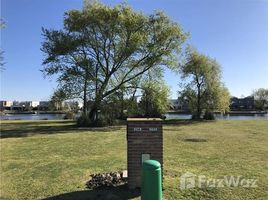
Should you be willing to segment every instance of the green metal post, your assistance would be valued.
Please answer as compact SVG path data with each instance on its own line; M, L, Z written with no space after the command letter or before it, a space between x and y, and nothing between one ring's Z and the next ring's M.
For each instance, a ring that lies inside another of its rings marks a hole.
M142 163L142 179L141 196L141 200L162 200L162 182L161 169L161 165L158 161L154 160L147 160Z

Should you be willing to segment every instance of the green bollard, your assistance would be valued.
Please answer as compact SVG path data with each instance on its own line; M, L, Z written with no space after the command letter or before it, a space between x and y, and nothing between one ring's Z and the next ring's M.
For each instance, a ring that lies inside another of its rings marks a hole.
M162 200L162 182L161 169L161 165L158 161L154 160L147 160L142 163L142 179L141 196L141 200Z

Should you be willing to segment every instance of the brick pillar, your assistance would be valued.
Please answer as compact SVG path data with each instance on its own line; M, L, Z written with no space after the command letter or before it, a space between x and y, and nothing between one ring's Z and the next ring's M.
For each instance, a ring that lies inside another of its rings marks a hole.
M127 157L128 179L128 187L133 189L134 188L141 187L141 176L142 156L147 159L149 154L150 159L156 160L160 162L163 167L163 139L162 120L159 118L127 118Z

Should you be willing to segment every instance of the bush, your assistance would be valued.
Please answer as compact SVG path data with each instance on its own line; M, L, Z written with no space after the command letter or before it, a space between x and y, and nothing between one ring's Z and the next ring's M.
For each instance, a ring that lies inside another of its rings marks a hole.
M103 114L99 115L99 118L96 125L100 127L107 126L115 125L114 124L116 116L115 118L114 113L110 112L111 113L104 112L106 113L101 113Z
M66 114L63 119L75 119L76 117L74 113L73 112L70 112L66 113Z
M77 125L80 126L91 126L92 124L90 119L88 115L86 114L82 114L77 120Z
M191 119L194 120L200 120L200 116L199 116L196 114L192 114L192 115Z
M213 113L211 112L206 112L203 117L203 119L208 120L215 120L215 117Z
M82 114L77 120L77 124L78 126L89 127L89 126L94 127L102 127L106 126L113 125L115 121L115 118L111 115L106 114L108 113L99 113L98 116L98 120L96 122L92 122L88 115L86 114Z

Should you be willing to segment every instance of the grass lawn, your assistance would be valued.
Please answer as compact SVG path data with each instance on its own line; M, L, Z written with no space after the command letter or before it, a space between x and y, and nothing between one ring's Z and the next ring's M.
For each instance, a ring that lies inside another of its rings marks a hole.
M47 120L39 121L1 121L1 168L0 199L10 199L14 200L29 199L113 199L141 198L134 192L128 192L125 185L109 189L89 190L85 188L85 184L89 179L91 173L117 171L126 169L126 126L107 128L77 128L72 121L51 121ZM224 121L193 123L183 121L173 125L164 125L164 184L163 199L169 199L244 199L268 199L268 121ZM204 175L208 178L222 178L226 175L241 176L248 179L257 179L257 188L234 187L212 188L207 187L184 190L179 189L180 175L189 172L199 175ZM191 139L205 139L201 143Z

